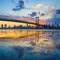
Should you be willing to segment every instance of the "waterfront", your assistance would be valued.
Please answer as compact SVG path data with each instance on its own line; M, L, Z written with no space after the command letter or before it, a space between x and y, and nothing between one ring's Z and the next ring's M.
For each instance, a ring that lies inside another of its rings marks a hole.
M7 60L11 59L9 60L34 60L32 59L37 60L50 60L48 59L55 60L59 60L60 58L60 31L56 30L57 31L51 30L0 30L0 60L5 60L3 59Z

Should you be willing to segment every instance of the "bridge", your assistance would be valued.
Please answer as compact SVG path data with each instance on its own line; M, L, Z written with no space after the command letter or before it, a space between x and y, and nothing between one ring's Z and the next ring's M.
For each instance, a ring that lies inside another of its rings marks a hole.
M0 21L7 21L12 22L23 23L29 24L40 25L40 24L32 22L23 21L23 20L12 19L8 19L0 18Z
M10 19L4 18L0 18L0 21L5 21L12 22L23 23L27 24L27 28L29 23L30 24L36 25L37 28L41 27L42 29L44 26L45 25L40 25L39 22L39 17L36 17L36 21L34 22L30 22L22 20L14 19Z

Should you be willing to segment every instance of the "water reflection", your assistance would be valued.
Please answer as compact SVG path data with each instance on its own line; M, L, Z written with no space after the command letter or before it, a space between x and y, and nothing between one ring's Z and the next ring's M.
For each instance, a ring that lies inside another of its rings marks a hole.
M50 31L46 30L48 31L36 30L0 30L0 46L10 47L7 49L7 50L12 47L17 46L18 47L19 45L19 48L22 47L24 52L24 55L25 53L23 60L24 60L24 59L29 60L29 58L34 59L38 58L36 59L39 60L42 58L44 59L49 57L50 58L58 54L59 54L59 57L60 55L60 53L59 53L60 49L60 31ZM17 47L16 51L18 49L19 50Z

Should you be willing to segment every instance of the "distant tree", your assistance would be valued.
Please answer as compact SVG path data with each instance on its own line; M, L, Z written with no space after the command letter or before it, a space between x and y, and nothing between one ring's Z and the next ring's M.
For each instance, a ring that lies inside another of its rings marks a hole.
M3 28L3 24L1 24L1 28Z
M10 24L8 28L10 29L10 27L11 29Z
M16 26L15 24L13 28L16 28Z
M7 28L7 24L5 24L4 27Z

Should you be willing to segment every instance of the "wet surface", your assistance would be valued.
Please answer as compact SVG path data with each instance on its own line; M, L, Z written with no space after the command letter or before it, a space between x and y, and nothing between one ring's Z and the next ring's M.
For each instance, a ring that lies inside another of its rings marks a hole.
M58 30L55 31L51 30L53 31L46 30L48 31L43 30L45 31L41 30L0 30L0 60L60 60L60 31L56 31Z

